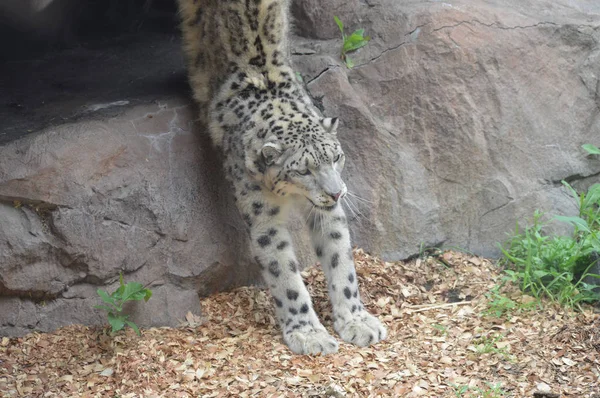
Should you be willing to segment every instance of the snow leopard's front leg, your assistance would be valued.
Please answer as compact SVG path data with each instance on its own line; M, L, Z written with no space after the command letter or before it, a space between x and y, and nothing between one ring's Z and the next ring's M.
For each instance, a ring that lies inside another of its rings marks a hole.
M286 212L279 204L268 200L260 191L248 192L244 198L238 199L238 206L249 229L253 254L261 269L262 275L269 288L275 303L275 312L282 329L284 341L293 352L300 354L324 354L336 352L338 348L338 343L326 330L319 320L313 308L310 296L301 276L298 262L294 253L291 237L285 221Z
M329 210L316 209L310 220L311 239L317 255L321 263L327 278L329 294L333 309L334 328L344 340L362 346L376 343L386 338L387 332L382 323L365 309L361 300L358 285L346 216L340 204Z

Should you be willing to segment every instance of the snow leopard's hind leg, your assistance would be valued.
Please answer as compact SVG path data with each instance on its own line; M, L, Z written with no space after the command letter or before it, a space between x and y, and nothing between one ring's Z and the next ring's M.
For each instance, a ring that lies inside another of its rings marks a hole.
M338 343L326 330L319 320L313 308L309 293L301 277L298 263L293 248L291 236L286 224L287 210L285 204L269 193L264 194L257 185L250 184L236 192L238 206L245 222L249 229L252 250L256 260L260 267L262 275L274 299L276 316L282 329L284 341L293 352L300 354L332 353L338 351Z
M321 263L328 282L328 290L333 309L334 328L343 340L361 346L365 346L379 342L387 337L387 332L382 323L365 309L360 297L346 216L340 204L329 210L315 209L309 222L312 244Z

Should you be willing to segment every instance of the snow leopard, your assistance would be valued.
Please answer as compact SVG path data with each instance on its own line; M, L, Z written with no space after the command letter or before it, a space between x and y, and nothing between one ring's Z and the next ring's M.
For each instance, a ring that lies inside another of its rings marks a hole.
M297 78L290 64L288 47L289 23L289 2L285 0L178 0L184 49L190 85L200 113L199 118L208 128L213 144L222 151L225 174L233 190L236 204L249 233L251 250L273 299L276 317L282 330L283 340L294 354L327 354L337 352L339 345L319 320L301 275L290 232L287 226L290 213L295 207L310 206L308 225L313 247L325 273L332 310L334 329L344 341L363 347L386 339L387 331L381 321L367 311L361 300L348 227L348 221L340 201L348 192L341 175L346 157L337 137L338 119L322 116Z

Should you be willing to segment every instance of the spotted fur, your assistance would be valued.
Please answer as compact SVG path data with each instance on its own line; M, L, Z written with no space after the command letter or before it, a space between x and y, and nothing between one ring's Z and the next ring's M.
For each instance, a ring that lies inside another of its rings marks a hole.
M321 324L313 308L309 294L302 280L287 223L288 215L292 207L308 203L312 206L309 223L313 245L325 271L334 315L334 328L344 340L363 346L378 342L386 337L386 330L378 320L366 311L360 299L346 219L339 200L348 192L340 174L344 166L345 157L336 135L338 119L322 117L298 82L288 62L287 38L288 34L288 0L178 0L182 21L184 48L187 58L190 83L201 112L200 117L208 126L213 143L223 151L226 176L233 186L236 202L250 235L252 251L274 298L276 314L283 331L283 339L293 352L313 354L336 352L339 345Z

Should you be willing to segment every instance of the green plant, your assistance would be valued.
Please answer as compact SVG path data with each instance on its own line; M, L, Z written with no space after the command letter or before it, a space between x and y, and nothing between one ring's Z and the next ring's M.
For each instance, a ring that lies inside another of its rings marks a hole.
M588 154L593 155L600 155L600 148L597 147L597 146L590 144L585 144L581 146L583 147L582 148L588 152Z
M532 226L526 228L521 232L518 223L514 234L501 249L504 257L503 262L509 267L505 271L512 281L516 282L523 291L539 299L545 297L562 305L580 309L580 304L600 300L600 293L594 284L589 283L591 278L600 278L600 276L591 272L600 252L600 184L592 185L586 193L579 194L567 183L563 181L564 186L569 190L577 202L579 210L578 217L555 216L553 220L569 223L574 229L572 236L546 236L543 231L545 224L542 220L542 212L535 212Z
M341 54L341 58L345 63L348 68L352 68L354 64L350 57L348 57L347 53L357 50L363 47L367 44L371 37L368 36L364 37L364 29L359 29L353 32L351 35L347 36L344 31L344 25L342 21L336 16L333 17L340 30L342 35L343 42Z
M530 310L540 305L539 299L535 299L530 296L522 296L522 300L517 301L501 293L500 291L508 281L508 278L505 278L500 285L495 286L487 293L485 295L488 300L488 309L483 314L497 317L510 316L515 312L520 312Z
M466 385L452 385L452 386L455 390L455 396L458 398L462 398L466 392L468 392L470 388Z
M133 322L128 320L128 315L122 314L124 303L131 301L139 301L143 299L146 303L151 298L152 294L151 290L144 287L141 283L133 282L124 284L122 272L119 279L120 283L119 288L110 295L105 291L101 289L96 290L98 294L106 305L99 305L94 307L107 311L108 321L112 328L111 333L113 334L123 329L126 325L130 326L139 336L141 334L137 325Z
M499 292L499 286L495 286L490 292L485 294L486 298L489 300L488 305L488 309L484 313L484 315L493 315L496 317L501 317L509 314L518 307L518 303L510 298L503 295Z
M477 387L470 387L466 385L455 385L451 386L455 389L455 396L459 398L466 397L468 392L472 392L467 396L471 397L496 398L505 397L507 393L501 388L501 384L499 383L496 384L486 383L487 387L486 389L482 389Z
M505 347L498 348L496 344L506 336L499 334L495 334L488 336L484 336L474 340L473 343L475 348L475 352L482 354L487 354L489 353L501 356L505 359L511 359L511 356L508 351Z
M433 324L432 327L441 335L446 335L448 334L447 327L439 324Z

